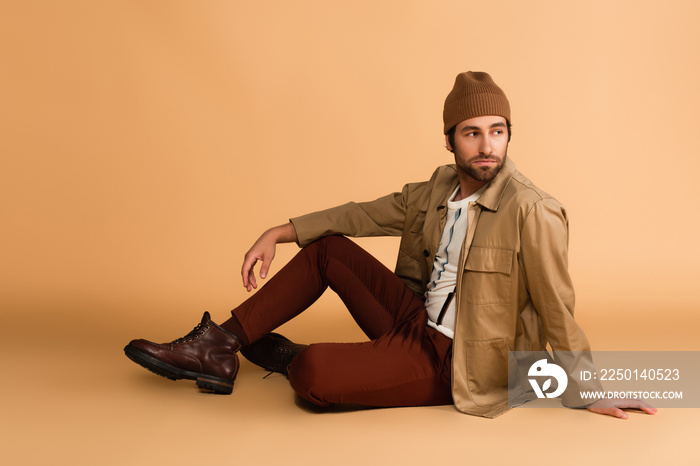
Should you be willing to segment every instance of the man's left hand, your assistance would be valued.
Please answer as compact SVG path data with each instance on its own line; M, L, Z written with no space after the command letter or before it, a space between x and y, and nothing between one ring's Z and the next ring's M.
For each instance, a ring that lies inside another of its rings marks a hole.
M608 415L623 419L627 419L628 415L623 409L631 408L640 410L649 414L656 414L657 409L653 407L643 400L637 399L625 399L614 398L610 399L601 399L586 407L588 410L595 413Z

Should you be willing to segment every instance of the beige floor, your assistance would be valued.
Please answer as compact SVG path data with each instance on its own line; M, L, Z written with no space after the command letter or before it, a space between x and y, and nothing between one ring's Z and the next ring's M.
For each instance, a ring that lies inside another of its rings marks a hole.
M626 422L574 409L515 409L493 421L460 414L451 407L317 411L297 401L285 378L276 375L263 379L265 372L244 360L232 397L200 393L191 381L173 382L151 374L129 361L121 351L130 338L141 337L167 340L189 330L199 318L179 312L168 320L152 315L126 315L119 305L109 306L84 303L73 309L51 310L25 309L3 314L3 384L2 451L9 464L139 465L144 464L411 464L474 464L481 461L490 464L700 464L698 416L697 409L664 409L654 416L633 413ZM641 323L631 327L624 313L608 314L605 323L618 331L606 331L587 318L589 337L599 349L653 349L698 350L690 335L697 323L667 316L658 322L636 310ZM323 326L329 340L351 340L361 337L334 302L321 302L312 312L287 325L284 331L300 341L310 342ZM217 312L220 321L226 312Z

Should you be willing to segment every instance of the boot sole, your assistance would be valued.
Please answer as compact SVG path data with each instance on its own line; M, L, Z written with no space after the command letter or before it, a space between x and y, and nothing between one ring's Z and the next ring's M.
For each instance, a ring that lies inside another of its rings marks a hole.
M150 371L160 376L173 380L186 379L195 380L198 387L221 394L231 394L233 387L233 381L205 374L186 371L161 361L128 344L124 349L125 354L129 359Z

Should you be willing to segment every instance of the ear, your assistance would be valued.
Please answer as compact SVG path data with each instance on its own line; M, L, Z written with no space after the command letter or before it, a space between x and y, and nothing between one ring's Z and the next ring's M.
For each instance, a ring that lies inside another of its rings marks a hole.
M448 151L453 152L454 149L453 148L450 143L448 135L445 135L445 145Z

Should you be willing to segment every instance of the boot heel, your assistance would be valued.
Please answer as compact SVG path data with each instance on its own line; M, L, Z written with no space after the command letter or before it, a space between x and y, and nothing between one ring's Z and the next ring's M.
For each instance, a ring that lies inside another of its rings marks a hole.
M196 380L196 385L200 388L213 391L216 393L225 394L231 394L233 387L233 383L229 383L209 378L198 377Z

